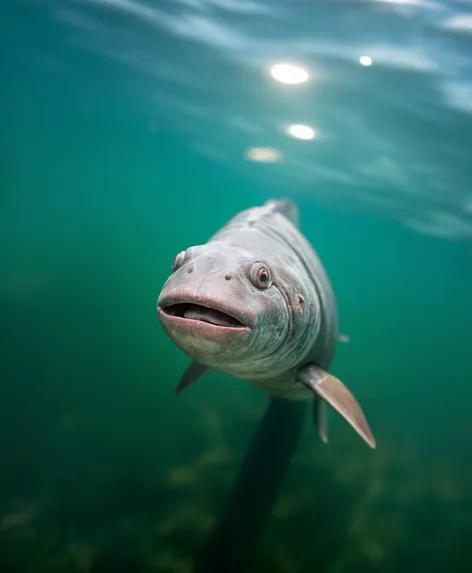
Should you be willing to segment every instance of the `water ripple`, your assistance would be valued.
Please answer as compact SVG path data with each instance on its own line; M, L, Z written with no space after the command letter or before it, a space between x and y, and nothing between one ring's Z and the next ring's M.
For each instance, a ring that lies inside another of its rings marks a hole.
M149 96L156 104L156 115L187 140L189 146L217 161L223 161L274 188L290 187L290 193L308 193L321 200L359 206L392 216L418 232L456 239L472 237L472 192L467 188L472 174L469 160L472 143L472 2L441 2L426 0L341 0L330 2L263 0L74 0L54 4L54 16L62 27L66 25L74 42L86 49L111 58L144 75ZM298 63L310 71L311 81L301 87L275 85L268 74L268 67L279 60ZM254 147L277 148L281 153L281 162L257 166L247 162L247 149ZM286 127L294 122L313 126L318 136L312 142L298 142L286 137ZM359 57L369 55L374 65L367 67L359 66Z

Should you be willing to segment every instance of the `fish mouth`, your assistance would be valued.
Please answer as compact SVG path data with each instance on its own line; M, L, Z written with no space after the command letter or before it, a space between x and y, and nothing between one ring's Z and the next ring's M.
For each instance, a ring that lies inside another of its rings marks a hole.
M176 303L161 309L164 314L168 316L182 318L182 319L205 322L214 325L229 328L239 328L244 327L243 323L233 316L225 312L199 304L191 303Z
M158 301L158 314L161 321L171 326L178 328L192 329L196 331L205 331L217 333L226 333L247 331L251 329L246 317L243 317L241 312L220 301L206 300L177 299L166 298Z

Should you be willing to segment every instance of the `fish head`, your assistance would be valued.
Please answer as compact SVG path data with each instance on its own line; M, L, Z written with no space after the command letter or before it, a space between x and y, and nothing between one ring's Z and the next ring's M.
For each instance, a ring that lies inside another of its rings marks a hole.
M287 297L276 284L277 272L269 262L256 254L242 248L225 245L213 241L204 245L190 248L178 254L174 261L171 274L164 285L158 298L157 309L159 319L164 330L170 339L191 358L210 368L237 378L250 379L256 373L263 375L274 367L273 359L290 334L291 315Z

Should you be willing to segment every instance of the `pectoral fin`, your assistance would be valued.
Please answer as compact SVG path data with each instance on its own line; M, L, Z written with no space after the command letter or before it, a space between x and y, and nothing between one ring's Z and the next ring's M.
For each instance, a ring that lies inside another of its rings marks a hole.
M192 361L183 374L174 392L176 396L185 389L191 384L196 381L204 375L204 374L210 370L205 366L195 361Z
M327 422L326 409L325 405L323 401L319 396L315 396L314 403L314 422L317 429L318 434L321 441L326 444L328 443L328 437Z
M308 387L320 398L326 402L342 416L364 440L370 447L375 448L376 444L375 439L371 431L360 406L354 396L344 384L337 378L317 367L313 366L309 366L299 372L297 379Z

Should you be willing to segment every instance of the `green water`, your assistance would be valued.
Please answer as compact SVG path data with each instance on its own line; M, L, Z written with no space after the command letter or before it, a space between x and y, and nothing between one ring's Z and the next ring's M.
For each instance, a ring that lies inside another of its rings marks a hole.
M0 123L0 302L2 360L0 374L0 571L7 573L188 572L214 520L220 515L267 398L260 391L213 373L176 399L172 391L189 360L166 338L156 318L156 299L178 251L203 242L238 211L276 197L290 197L300 208L302 230L318 251L332 280L339 304L341 330L351 339L339 347L332 371L356 392L379 444L372 452L339 417L330 412L330 444L322 446L309 422L249 571L280 573L397 573L411 566L418 572L468 570L472 529L472 423L471 408L472 274L471 215L465 208L472 176L469 168L472 116L464 109L449 110L435 93L419 89L429 79L419 73L380 67L362 106L351 84L353 109L369 120L369 133L391 142L398 165L410 175L408 161L420 158L433 175L409 179L416 188L391 189L392 171L366 189L378 202L364 201L365 183L355 186L339 178L340 173L353 178L363 147L377 148L340 127L354 125L340 76L357 73L339 55L317 55L311 65L332 71L317 101L325 131L340 142L313 152L266 130L259 144L287 145L286 155L327 169L326 175L277 165L247 164L243 149L258 144L258 138L211 123L222 110L238 111L262 123L282 105L289 116L290 98L264 84L265 98L273 91L274 102L257 96L258 71L221 72L222 61L204 51L202 73L231 84L231 92L162 80L157 73L147 75L82 41L99 21L104 46L133 45L140 25L131 14L99 13L79 2L22 2L2 2L0 17L2 68ZM152 32L132 53L141 63L175 61L191 70L202 61L194 50L179 52L179 40ZM181 108L197 104L209 113L209 123L185 124ZM79 38L61 11L91 9ZM444 226L422 227L418 221L442 210ZM431 35L430 53L448 54L444 39ZM403 88L408 104L394 91L388 101L386 79ZM337 14L302 6L329 21ZM241 25L241 14L223 14L233 26ZM162 3L162 10L183 10L184 3ZM342 100L345 123L331 111ZM470 55L470 34L457 43ZM294 102L300 122L306 100ZM256 94L251 108L246 91ZM422 21L415 11L408 22ZM399 16L387 14L397 26Z

